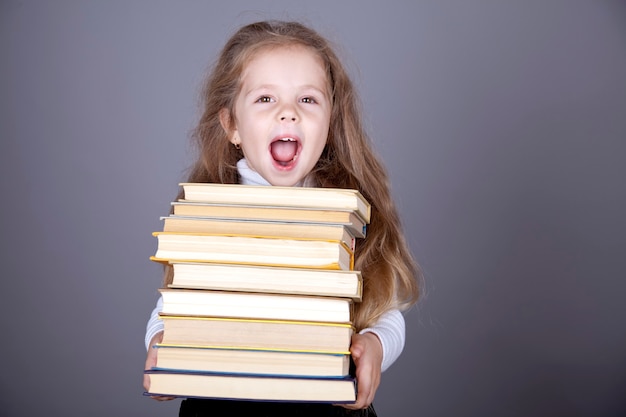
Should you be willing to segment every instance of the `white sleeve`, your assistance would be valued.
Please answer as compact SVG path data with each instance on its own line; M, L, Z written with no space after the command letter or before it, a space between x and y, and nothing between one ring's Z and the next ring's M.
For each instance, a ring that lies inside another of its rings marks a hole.
M387 370L401 354L405 343L405 322L402 314L398 309L393 309L383 314L374 326L364 329L359 332L361 334L368 332L374 333L379 339L381 343L383 352L383 358L381 366L381 371Z
M150 347L149 344L153 337L164 329L163 322L160 318L159 313L163 307L163 303L162 296L158 298L156 306L153 310L150 317L146 327L145 343L147 351Z

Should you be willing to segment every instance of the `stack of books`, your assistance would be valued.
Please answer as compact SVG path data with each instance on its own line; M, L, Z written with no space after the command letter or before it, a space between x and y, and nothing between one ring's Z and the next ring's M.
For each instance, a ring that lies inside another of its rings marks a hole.
M352 375L349 348L353 331L353 304L361 301L362 281L360 271L354 270L354 252L356 239L364 237L370 218L370 205L357 190L188 183L182 183L184 198L173 202L172 214L163 218L163 230L155 233L158 248L151 260L171 264L173 271L172 284L160 290L163 300L162 318L164 325L163 339L158 348L156 367L145 372L150 374L150 395L165 395L267 401L350 403L356 401L356 385Z

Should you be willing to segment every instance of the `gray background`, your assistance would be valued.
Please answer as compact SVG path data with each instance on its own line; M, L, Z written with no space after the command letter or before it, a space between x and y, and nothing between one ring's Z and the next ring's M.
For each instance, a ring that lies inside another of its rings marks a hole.
M369 130L388 168L411 247L425 272L424 298L407 315L407 343L403 355L385 375L375 401L381 416L614 416L626 414L626 184L626 5L616 1L432 1L428 2L294 1L167 2L163 1L62 2L0 1L0 166L2 263L0 409L1 416L176 416L178 402L158 403L142 396L143 338L145 323L157 297L161 268L147 260L156 247L151 232L157 230L191 158L187 138L198 116L198 90L209 63L236 27L259 18L294 18L310 24L336 43L359 88Z

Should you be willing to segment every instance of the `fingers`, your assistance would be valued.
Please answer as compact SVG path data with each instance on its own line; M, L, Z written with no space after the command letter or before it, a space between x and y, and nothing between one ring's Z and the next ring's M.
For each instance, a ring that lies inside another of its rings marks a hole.
M352 404L344 404L345 409L346 408L355 410L367 408L374 400L375 394L380 381L379 373L368 364L364 363L357 363L357 373L356 375L358 383L357 401Z
M177 397L167 396L155 396L157 395L149 397L157 401L169 401L174 399Z
M167 401L175 399L176 397L171 396L157 395L152 395L149 397L157 401ZM143 386L146 392L149 392L150 388L150 379L149 374L144 374L143 382ZM149 369L151 368L147 368L145 369Z
M352 340L350 351L356 367L356 375L358 389L356 402L352 404L344 404L343 407L354 410L367 408L373 402L376 391L380 383L381 374L382 352L382 348L378 339L375 335L366 333L362 335L355 335Z
M145 365L144 369L149 370L156 366L157 354L155 347L150 347L152 348L148 349ZM150 379L149 375L144 373L143 382L143 386L147 393L149 392L150 384Z
M148 392L149 392L150 384L150 380L149 375L148 375L144 373L143 380L143 386L145 391Z
M360 335L356 335L356 336L352 338L352 340L350 348L350 352L352 357L355 361L359 359L363 354L365 347L365 341Z
M145 370L149 370L156 366L157 362L157 349L154 345L162 340L162 333L158 333L153 339L148 350L145 365ZM143 386L146 392L150 392L150 378L149 374L144 373L143 382ZM177 398L172 396L158 395L152 395L151 398L158 401L168 401Z

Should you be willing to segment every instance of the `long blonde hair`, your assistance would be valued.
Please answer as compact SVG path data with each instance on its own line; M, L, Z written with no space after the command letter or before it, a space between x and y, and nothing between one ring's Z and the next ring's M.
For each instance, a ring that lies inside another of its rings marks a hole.
M239 183L239 177L235 164L244 155L232 146L220 121L220 110L227 109L231 120L235 120L234 104L240 88L241 75L247 63L261 50L298 45L308 48L320 57L325 67L332 97L332 109L327 144L317 164L310 174L308 183L321 187L330 187L358 189L372 205L372 215L366 238L358 241L355 253L355 269L360 270L364 279L363 301L355 306L355 326L358 330L371 325L386 311L393 308L406 310L417 301L419 292L417 283L420 271L409 250L403 234L398 214L391 196L388 175L373 149L362 125L356 92L347 73L327 40L311 29L297 22L263 21L247 25L238 30L226 43L203 90L204 111L193 135L199 156L190 171L187 182ZM167 268L165 282L171 282L171 268Z

